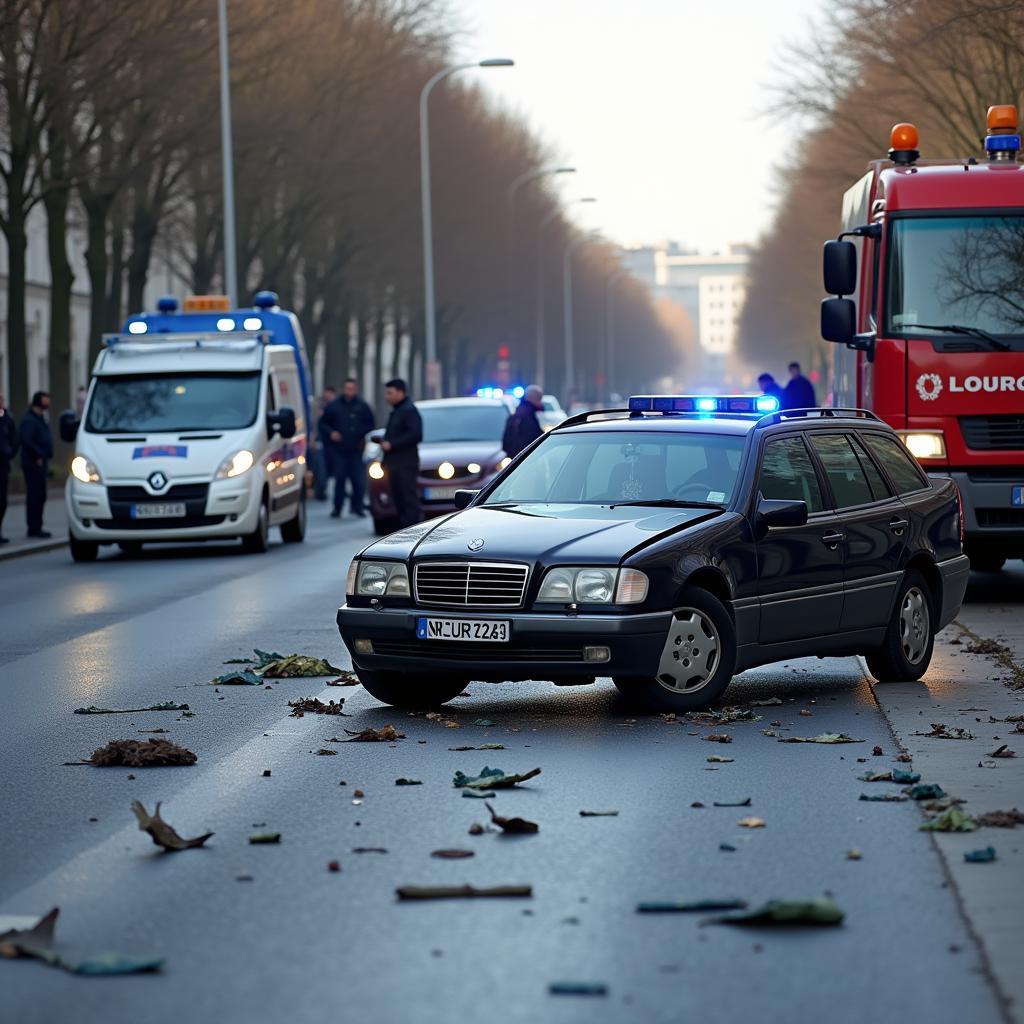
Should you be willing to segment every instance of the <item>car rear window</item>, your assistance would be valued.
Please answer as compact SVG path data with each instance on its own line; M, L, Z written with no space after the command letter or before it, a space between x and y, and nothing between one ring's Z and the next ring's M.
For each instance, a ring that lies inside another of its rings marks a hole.
M759 480L759 489L764 499L802 501L807 504L808 512L819 512L823 510L824 504L814 465L800 436L795 436L771 439L765 444Z
M870 433L860 435L869 448L886 470L893 481L899 494L903 494L921 489L928 486L927 479L899 440L889 435Z

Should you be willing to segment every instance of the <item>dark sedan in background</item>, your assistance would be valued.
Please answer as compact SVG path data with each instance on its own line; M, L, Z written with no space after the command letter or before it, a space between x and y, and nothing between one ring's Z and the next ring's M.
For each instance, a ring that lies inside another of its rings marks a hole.
M420 468L417 485L423 516L427 518L455 511L455 492L463 488L477 489L486 486L508 462L502 447L502 436L509 412L502 399L453 398L421 401L415 404L423 420L423 441L419 447ZM372 442L367 450L368 470L368 494L375 531L380 535L396 530L399 524L388 486L387 471L381 462L379 447Z

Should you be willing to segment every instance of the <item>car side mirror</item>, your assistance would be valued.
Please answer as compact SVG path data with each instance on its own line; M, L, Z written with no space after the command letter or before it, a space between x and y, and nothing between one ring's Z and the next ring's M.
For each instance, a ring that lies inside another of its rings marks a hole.
M80 424L80 421L74 411L69 410L62 412L59 418L59 431L62 442L71 443L75 441Z
M277 433L285 440L293 438L296 433L297 427L295 413L291 407L283 407L277 411L267 414L268 431L272 434Z
M857 252L854 243L847 240L825 242L823 253L823 277L825 290L828 294L838 296L848 296L855 292L857 284Z
M822 301L820 313L821 325L821 334L824 340L840 344L848 344L854 340L856 329L856 309L853 300L846 298L830 298Z
M468 489L460 489L455 491L453 498L453 503L457 509L463 509L469 506L478 494L478 490Z
M777 527L797 527L805 525L808 520L808 510L806 502L802 500L763 499L759 501L757 508L757 519L762 528Z

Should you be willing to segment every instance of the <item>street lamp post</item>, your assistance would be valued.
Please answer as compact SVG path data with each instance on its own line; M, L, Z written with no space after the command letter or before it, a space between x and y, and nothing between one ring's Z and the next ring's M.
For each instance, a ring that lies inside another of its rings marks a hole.
M218 0L220 93L223 185L224 255L224 269L225 289L232 308L237 308L237 261L233 175L233 158L231 124L228 37L226 0Z
M440 397L440 368L437 357L433 253L431 181L429 139L429 97L435 86L444 79L460 71L478 67L506 67L515 65L513 60L502 58L494 58L476 62L452 65L439 70L424 84L420 95L419 118L421 178L421 198L423 233L424 289L425 323L425 386L429 397Z
M539 227L536 290L536 383L543 388L545 374L546 348L544 276L545 248L545 232L548 226L563 213L558 207L548 215ZM597 201L595 197L582 197L571 201L571 203L593 203Z
M624 267L614 272L608 279L606 285L606 387L609 397L613 394L612 381L616 378L615 355L614 300L614 288L618 281L629 274L629 270Z
M571 239L565 248L563 258L564 344L566 408L571 404L571 397L575 384L572 289L572 256L576 249L585 242L590 241L597 232L590 232Z

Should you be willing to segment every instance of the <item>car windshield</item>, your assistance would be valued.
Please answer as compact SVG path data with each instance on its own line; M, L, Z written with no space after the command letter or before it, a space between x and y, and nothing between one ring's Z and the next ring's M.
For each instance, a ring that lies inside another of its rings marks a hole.
M225 373L221 374L178 374L135 376L110 376L97 378L90 398L85 427L86 431L98 433L151 433L199 430L230 430L251 426L257 415L261 379L259 373Z
M491 441L500 443L508 415L504 405L477 405L473 404L457 405L425 405L417 406L423 422L423 443L439 443L469 441Z
M486 500L485 504L532 502L601 504L664 499L729 504L736 486L744 439L740 436L678 431L630 430L550 434L508 474Z
M898 334L932 333L929 328L948 326L975 328L994 336L1024 336L1024 215L988 215L902 218L893 219L888 254L887 332Z

